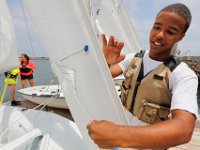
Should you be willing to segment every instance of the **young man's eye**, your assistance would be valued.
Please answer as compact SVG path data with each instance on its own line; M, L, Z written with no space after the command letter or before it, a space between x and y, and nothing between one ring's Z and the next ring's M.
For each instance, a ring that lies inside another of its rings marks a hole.
M153 29L158 30L160 29L160 27L154 26L153 25Z
M174 35L175 33L169 30L166 32L170 35Z

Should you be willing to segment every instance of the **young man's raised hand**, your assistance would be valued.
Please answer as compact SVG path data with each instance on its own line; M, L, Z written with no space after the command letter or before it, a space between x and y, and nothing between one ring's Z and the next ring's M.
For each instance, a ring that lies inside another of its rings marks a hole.
M118 63L122 61L125 57L125 55L121 53L122 48L124 47L124 43L122 41L118 41L118 40L113 37L115 36L110 36L109 40L107 41L105 34L103 34L101 35L102 39L102 49L106 60L109 65L113 65Z

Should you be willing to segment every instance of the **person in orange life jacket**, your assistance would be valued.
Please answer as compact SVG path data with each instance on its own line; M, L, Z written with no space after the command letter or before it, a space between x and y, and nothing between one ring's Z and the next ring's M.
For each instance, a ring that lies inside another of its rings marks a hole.
M25 54L21 54L20 61L20 72L21 82L22 88L26 88L27 83L26 80L28 80L30 85L30 86L34 86L33 70L37 68L36 67L32 61L31 62L29 56Z
M137 123L131 126L119 125L105 120L101 121L93 120L87 125L88 133L91 138L100 148L109 149L117 147L147 149L164 149L189 142L192 136L198 112L197 99L196 95L197 93L198 80L195 74L185 63L181 62L174 70L169 77L169 86L172 97L171 99L170 114L167 120L149 125L145 122L143 122L133 115L131 116ZM171 49L175 43L181 41L190 25L191 19L191 14L189 9L184 4L176 3L168 6L159 11L156 18L150 33L149 44L150 42L150 50L145 52L143 59L144 76L156 68L161 64L170 58ZM129 55L120 54L124 44L124 43L115 39L114 36L110 36L108 43L104 34L102 34L103 52L106 60L109 65L112 76L115 77L123 73L125 69L121 66L128 66L133 57L129 61L128 59Z

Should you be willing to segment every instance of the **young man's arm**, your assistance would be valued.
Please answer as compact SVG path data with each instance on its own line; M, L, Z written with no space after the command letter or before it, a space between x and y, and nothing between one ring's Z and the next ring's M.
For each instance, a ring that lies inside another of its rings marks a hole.
M116 65L111 65L110 67L110 71L112 75L113 79L114 78L122 74L123 73L122 68L118 65L120 64L114 64Z
M107 121L94 121L87 126L88 130L90 136L94 141L100 148L111 148L118 147L141 148L148 148L152 149L161 148L166 148L171 147L185 143L190 141L193 131L195 124L196 117L191 113L181 110L174 110L170 113L172 113L173 118L169 120L159 123L151 125L143 126L123 126L117 125Z

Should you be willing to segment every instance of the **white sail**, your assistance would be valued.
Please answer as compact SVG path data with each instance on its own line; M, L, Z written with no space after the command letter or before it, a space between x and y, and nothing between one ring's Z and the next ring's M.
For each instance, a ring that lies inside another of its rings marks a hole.
M24 0L24 5L37 29L40 36L44 43L46 49L48 50L49 56L57 68L58 78L63 90L67 103L81 133L85 142L90 150L99 149L90 138L87 131L86 126L90 121L92 119L103 120L109 120L118 124L128 124L125 113L115 89L113 81L99 45L87 14L86 10L82 1L78 0Z
M113 35L120 40L124 41L125 45L123 49L123 51L125 54L133 52L139 52L141 49L141 47L138 39L133 25L131 20L127 13L124 5L122 0L91 0L94 2L92 3L93 9L93 16L92 21L94 25L95 29L98 34L104 33L108 36Z
M14 28L9 11L7 6L5 0L0 0L0 73L11 70L18 67L19 62L17 54L17 49L15 35Z
M0 110L0 149L3 150L61 150L87 150L86 144L83 141L80 132L77 127L75 123L59 115L50 112L46 112L32 109L23 109L19 107L6 106L2 106Z
M92 0L82 0L86 9L86 11L90 19L92 16Z

